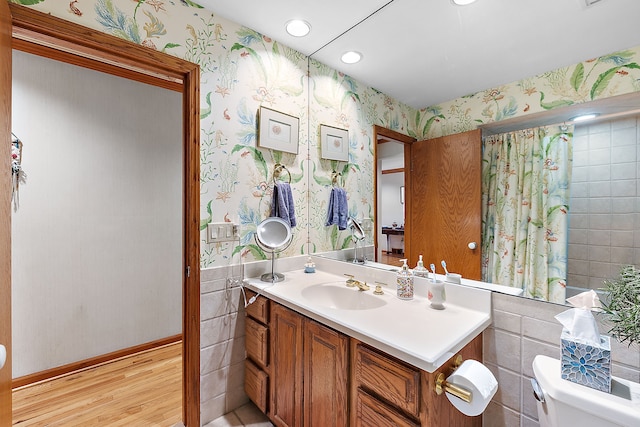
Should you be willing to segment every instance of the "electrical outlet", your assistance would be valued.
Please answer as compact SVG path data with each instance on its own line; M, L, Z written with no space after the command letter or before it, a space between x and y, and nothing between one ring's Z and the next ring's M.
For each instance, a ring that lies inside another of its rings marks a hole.
M219 223L208 223L206 231L206 243L215 243L220 242L233 241L238 240L238 234L237 230L238 228L236 224L229 222L223 222Z

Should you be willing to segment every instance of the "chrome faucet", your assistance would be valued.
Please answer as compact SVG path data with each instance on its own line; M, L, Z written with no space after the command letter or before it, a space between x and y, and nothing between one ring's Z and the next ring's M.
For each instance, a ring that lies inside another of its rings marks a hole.
M349 287L358 287L360 291L368 291L370 288L367 284L366 282L362 282L355 279L353 275L347 274L343 275L349 278L346 281L346 286Z

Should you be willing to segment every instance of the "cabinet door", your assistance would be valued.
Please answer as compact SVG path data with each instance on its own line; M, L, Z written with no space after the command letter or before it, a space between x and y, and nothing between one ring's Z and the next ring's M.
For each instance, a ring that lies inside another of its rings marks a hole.
M349 342L348 337L340 333L311 320L305 320L304 351L305 366L304 371L304 415L305 427L342 427L348 425L348 348Z
M270 384L271 406L270 419L278 426L302 426L303 384L303 328L304 318L297 313L278 304L272 304L270 328L271 332L271 379Z
M247 395L263 413L267 414L268 380L268 375L251 361L249 360L245 360L245 391Z
M268 365L268 328L248 317L245 321L245 347L247 356L261 368L265 370Z

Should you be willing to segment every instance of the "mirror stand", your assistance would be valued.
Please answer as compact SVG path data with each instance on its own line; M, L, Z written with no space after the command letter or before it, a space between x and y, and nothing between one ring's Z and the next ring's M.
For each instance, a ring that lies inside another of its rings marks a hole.
M366 262L366 258L364 250L364 247L362 247L362 258L358 258L358 247L360 243L364 241L366 235L361 225L353 217L349 217L347 224L348 228L350 228L352 241L354 242L354 257L352 263L364 265Z
M264 273L261 277L261 281L275 283L280 282L284 280L284 274L275 272L275 262L276 252L272 250L271 255L271 273Z

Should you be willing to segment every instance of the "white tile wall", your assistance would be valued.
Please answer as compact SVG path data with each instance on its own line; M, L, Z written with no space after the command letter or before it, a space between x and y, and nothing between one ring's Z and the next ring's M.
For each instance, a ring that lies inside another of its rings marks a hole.
M559 358L560 350L559 345L561 326L553 317L569 307L496 293L492 295L493 315L493 325L483 333L484 362L498 379L499 389L483 416L483 427L538 427L536 407L529 380L533 376L532 365L534 357L539 354ZM613 340L612 345L613 375L635 381L640 381L640 350L637 345L631 347ZM604 325L600 325L601 332L606 333L608 329Z
M571 190L568 271L568 282L570 286L600 288L604 279L617 276L621 265L628 264L640 264L640 206L640 195L638 184L640 165L639 156L640 116L636 116L576 127L574 135L573 175Z
M211 268L201 270L201 285L200 378L201 424L204 425L244 405L249 401L244 391L245 323L244 298L237 281L242 280L244 274L248 277L256 277L270 269L270 261L248 263L242 266L237 265ZM299 256L277 260L276 268L284 271L303 267L306 257Z
M241 279L239 269L235 267L222 267L201 270L201 294L200 357L201 421L203 425L243 405L247 400L244 390L244 361L245 357L244 338L244 305L241 292L234 280Z

